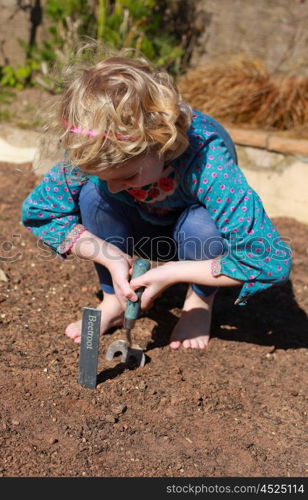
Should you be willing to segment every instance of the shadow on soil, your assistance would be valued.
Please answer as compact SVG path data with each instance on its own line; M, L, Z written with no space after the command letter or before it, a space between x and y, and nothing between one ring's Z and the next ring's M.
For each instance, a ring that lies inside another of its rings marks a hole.
M243 342L272 347L271 353L278 349L295 349L307 347L308 318L305 312L298 306L293 293L291 281L287 281L284 285L270 289L254 296L246 306L233 306L241 287L223 288L217 293L214 306L211 337L231 341ZM146 347L145 354L153 349L168 345L170 334L179 318L168 309L181 308L186 294L186 285L181 284L169 288L161 298L157 299L152 309L144 315L158 323L153 329L150 340ZM127 369L134 370L136 366L128 366L120 361L116 366L103 371L98 375L97 382L99 384L116 377ZM113 333L117 328L109 330L108 334ZM150 359L146 355L147 363Z
M308 318L304 310L298 306L293 293L291 280L283 285L269 289L251 298L250 302L245 306L233 306L241 287L223 288L217 293L214 306L212 325L212 338L250 343L273 347L273 352L277 349L294 349L307 347ZM152 330L152 340L147 347L147 351L157 347L167 345L170 333L178 318L168 310L168 304L172 303L172 307L181 307L184 300L186 287L178 285L167 290L163 299L159 299L154 307L146 316L158 322L158 326Z

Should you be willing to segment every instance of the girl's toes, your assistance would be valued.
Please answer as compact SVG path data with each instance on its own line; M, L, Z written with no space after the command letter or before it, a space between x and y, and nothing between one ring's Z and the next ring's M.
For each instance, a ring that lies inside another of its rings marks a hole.
M80 339L80 331L78 327L78 323L76 326L76 323L72 323L68 325L65 331L65 334L69 337L73 339L77 338L78 336Z
M181 343L179 342L181 341L178 341L174 340L169 343L171 344L169 344L172 349L177 349L179 348Z
M198 338L198 345L200 349L205 349L207 345L207 343L205 339L200 338L199 340Z
M190 344L192 348L197 349L201 348L200 347L200 345L198 339L194 338L193 340L192 338Z
M74 329L72 329L71 325L70 325L66 328L65 333L68 337L73 338L75 331L74 333Z

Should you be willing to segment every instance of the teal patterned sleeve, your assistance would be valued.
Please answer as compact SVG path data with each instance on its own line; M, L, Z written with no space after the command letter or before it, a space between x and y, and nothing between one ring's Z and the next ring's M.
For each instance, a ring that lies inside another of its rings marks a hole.
M225 247L225 254L213 260L212 275L223 274L244 282L237 303L243 306L251 295L273 285L279 284L287 280L291 269L291 251L288 245L281 238L265 211L261 200L257 193L249 186L244 175L236 163L236 159L219 134L210 131L207 127L208 139L203 148L196 151L185 176L184 183L184 188L189 197L193 198L196 202L205 206L224 239Z
M59 254L66 254L72 245L85 229L80 220L79 199L80 191L83 185L89 179L77 168L71 167L64 161L58 163L45 174L41 181L28 196L23 203L22 208L22 221L23 225L52 249Z

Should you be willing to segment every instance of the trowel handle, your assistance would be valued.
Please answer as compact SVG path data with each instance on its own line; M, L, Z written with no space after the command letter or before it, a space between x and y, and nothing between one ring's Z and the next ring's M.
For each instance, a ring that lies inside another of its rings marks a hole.
M125 314L125 318L130 320L134 320L138 318L139 313L140 309L140 300L144 287L140 287L136 292L139 300L135 302L128 300L126 307ZM133 268L132 279L136 278L147 272L151 266L150 260L138 259L133 263Z

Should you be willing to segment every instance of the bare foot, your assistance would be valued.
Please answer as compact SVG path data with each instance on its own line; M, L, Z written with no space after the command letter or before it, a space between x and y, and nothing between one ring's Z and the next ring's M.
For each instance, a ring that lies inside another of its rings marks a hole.
M203 349L207 347L209 341L212 310L215 294L205 298L200 297L189 287L183 307L182 311L182 315L172 332L170 339L170 347L177 350L182 343L184 348L188 348Z
M103 335L106 331L112 327L119 326L123 325L123 310L118 300L114 294L108 294L104 293L104 299L97 308L102 311L101 320L100 335ZM66 335L74 340L75 343L80 343L81 334L81 330L82 320L79 320L68 325L65 332Z

